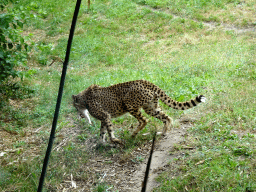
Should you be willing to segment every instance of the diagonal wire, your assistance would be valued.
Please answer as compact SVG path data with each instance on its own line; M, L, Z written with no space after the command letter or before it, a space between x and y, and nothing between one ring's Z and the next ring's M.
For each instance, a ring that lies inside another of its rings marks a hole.
M61 77L58 95L57 100L54 117L53 119L51 132L47 149L45 156L44 162L38 187L38 192L41 192L43 188L43 185L46 172L49 159L53 143L55 136L55 132L57 124L58 117L60 108L63 91L65 80L66 73L69 60L70 53L72 41L73 39L75 28L76 23L80 7L81 3L81 0L77 0L77 1L74 13L68 41L67 47L65 60L63 64L62 74Z
M142 184L142 188L141 192L145 192L146 191L146 187L149 173L151 161L152 160L152 156L154 149L156 134L156 133L155 131L153 138L152 145L149 158L148 161L145 174L144 180Z

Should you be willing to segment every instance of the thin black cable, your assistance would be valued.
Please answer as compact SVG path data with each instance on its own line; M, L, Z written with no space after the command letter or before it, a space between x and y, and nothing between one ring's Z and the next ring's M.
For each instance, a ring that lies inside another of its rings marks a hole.
M149 173L151 161L152 160L152 156L154 148L155 140L156 136L156 132L155 131L153 138L152 145L149 158L148 161L145 174L144 180L142 184L142 188L141 192L145 192L146 191L146 187Z
M81 3L81 0L77 0L77 1L74 13L68 41L67 47L65 60L63 64L62 74L61 77L58 95L57 100L54 117L53 120L51 132L47 149L41 174L41 176L39 181L38 190L36 191L41 192L43 188L43 186L44 180L50 155L53 143L55 136L55 132L58 118L61 102L65 80L66 73L69 60L70 53L72 41L73 39L75 28L76 23L80 7Z

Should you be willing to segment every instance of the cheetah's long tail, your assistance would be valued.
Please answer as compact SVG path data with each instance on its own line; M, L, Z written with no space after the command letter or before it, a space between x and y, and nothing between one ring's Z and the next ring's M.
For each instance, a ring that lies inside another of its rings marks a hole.
M201 95L196 97L195 99L191 99L190 101L183 102L179 102L172 99L163 91L161 91L159 95L160 96L160 100L161 100L167 105L172 108L179 110L185 110L196 106L200 103L203 102L207 101L206 100L205 96Z
M205 96L201 95L196 97L195 99L191 99L190 101L183 102L179 102L172 99L160 88L152 83L148 81L144 80L139 80L141 81L145 84L159 96L160 100L170 107L179 110L185 110L196 106L200 103L203 102L207 101L206 100Z

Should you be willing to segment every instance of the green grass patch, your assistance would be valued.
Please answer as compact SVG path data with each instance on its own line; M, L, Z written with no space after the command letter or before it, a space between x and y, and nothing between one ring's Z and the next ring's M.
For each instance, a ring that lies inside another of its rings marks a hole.
M205 104L184 112L170 109L161 103L162 108L174 119L190 114L202 114L188 134L192 141L185 141L196 149L188 151L179 146L172 153L184 152L185 155L170 163L175 169L166 171L159 179L161 185L155 191L255 191L255 146L255 97L256 77L255 68L256 60L255 33L237 35L235 32L227 32L219 30L208 30L202 22L209 21L219 23L224 21L239 26L251 27L255 19L250 15L255 3L251 1L242 2L237 0L213 1L165 1L137 0L132 1L112 0L110 1L92 1L91 10L87 10L86 3L82 4L77 24L70 57L57 131L56 143L60 142L64 130L79 128L82 132L67 136L76 138L64 144L63 151L54 151L50 161L46 182L46 189L53 192L72 173L75 180L86 181L88 177L84 164L89 160L90 154L83 145L90 139L99 139L100 121L92 119L94 125L88 125L86 120L78 121L76 112L72 105L71 95L76 94L93 84L108 86L118 83L139 79L145 79L159 86L172 98L179 101L185 101L203 93L208 100ZM14 134L18 139L13 139L9 147L16 150L14 156L7 153L1 163L0 174L0 189L4 191L35 191L39 180L41 168L55 107L57 94L61 74L62 62L52 60L57 57L64 60L66 45L75 2L71 1L52 1L26 0L7 5L10 11L16 11L25 15L28 22L26 34L35 42L28 65L30 71L21 83L27 86L10 86L1 91L0 95L11 95L10 100L1 101L0 127L3 133ZM116 136L124 141L124 148L99 147L93 151L107 157L122 154L126 159L135 148L149 142L152 138L151 134L144 138L143 133L162 130L163 123L145 115L150 120L145 129L139 133L136 139L131 139L131 126L136 127L137 123L136 119L128 115L113 120ZM8 164L22 157L26 151L30 151L31 145L22 138L31 132L42 139L39 152L40 158L28 155L31 161L20 161L15 164ZM110 183L96 182L95 191L103 191L112 187ZM143 159L140 155L131 159L139 164ZM241 6L248 12L242 11L239 17L237 11ZM230 10L234 10L233 16Z
M194 143L198 148L195 153L188 153L179 159L175 160L178 162L170 162L177 165L174 169L164 173L157 180L163 184L161 186L153 191L182 191L186 190L193 191L238 191L255 190L255 175L253 170L255 169L255 163L251 163L254 158L256 150L253 144L255 141L255 136L250 134L240 137L236 134L230 131L231 128L226 127L221 129L216 129L210 132L202 130L201 128L194 128L191 130L196 136L200 138L199 142ZM202 136L201 131L205 133Z

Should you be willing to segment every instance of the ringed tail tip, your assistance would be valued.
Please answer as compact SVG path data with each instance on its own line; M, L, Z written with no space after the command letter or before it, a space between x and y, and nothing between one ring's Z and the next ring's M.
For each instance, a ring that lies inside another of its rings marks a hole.
M199 102L206 102L206 97L202 95L201 95L196 98Z

